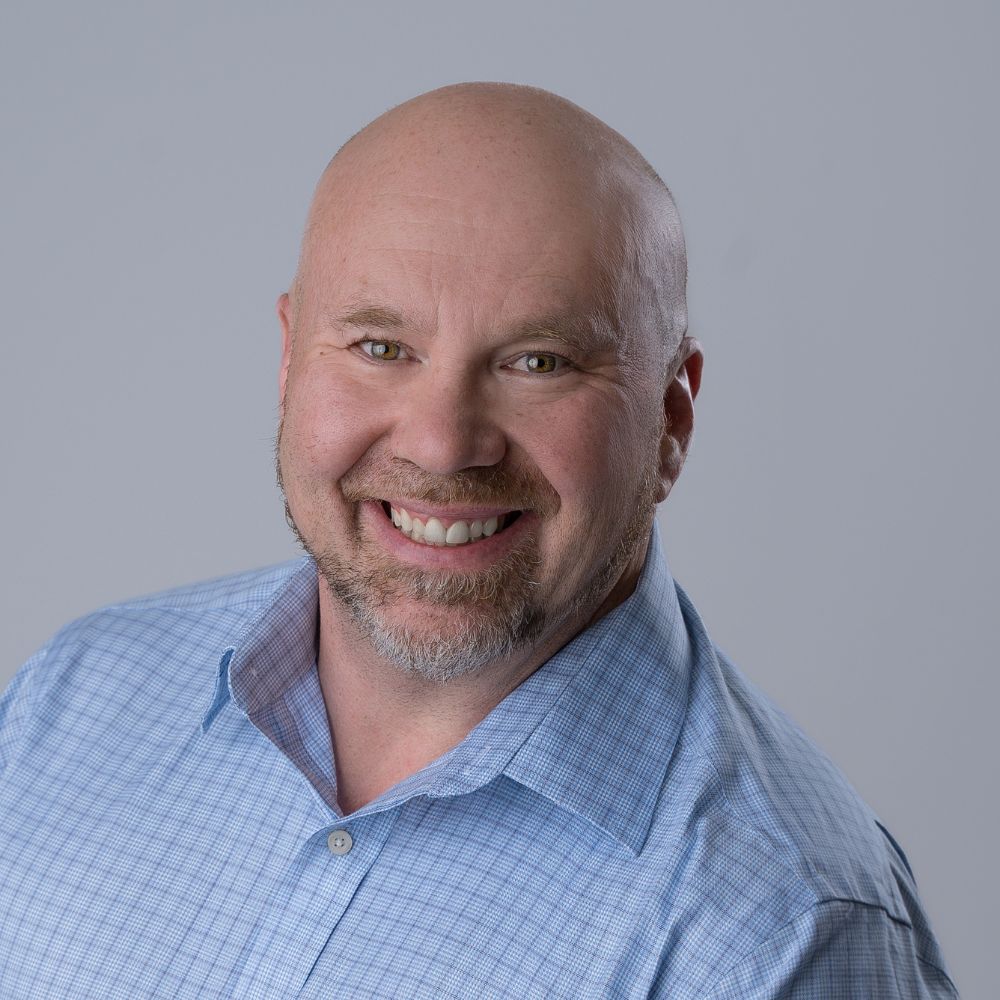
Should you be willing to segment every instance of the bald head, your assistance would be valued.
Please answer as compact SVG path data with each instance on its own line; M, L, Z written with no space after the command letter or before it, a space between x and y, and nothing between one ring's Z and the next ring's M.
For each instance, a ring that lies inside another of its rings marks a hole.
M310 211L292 296L294 313L306 303L320 273L324 281L334 281L346 246L340 235L366 225L373 212L395 200L397 213L402 198L412 205L447 204L457 226L489 228L499 219L507 222L518 213L538 219L557 216L563 231L588 244L599 264L598 293L611 322L648 324L669 355L686 332L686 255L679 216L670 193L648 162L623 136L572 102L540 89L508 84L467 82L425 93L388 111L351 138L332 159L320 179Z
M661 180L643 156L622 136L599 119L572 102L543 89L521 85L501 83L459 83L422 94L391 109L361 130L344 145L329 166L351 154L398 137L412 142L424 137L430 140L430 147L442 132L459 133L482 144L482 151L502 154L511 147L528 154L546 152L556 158L567 157L566 167L609 166L620 160L663 187Z

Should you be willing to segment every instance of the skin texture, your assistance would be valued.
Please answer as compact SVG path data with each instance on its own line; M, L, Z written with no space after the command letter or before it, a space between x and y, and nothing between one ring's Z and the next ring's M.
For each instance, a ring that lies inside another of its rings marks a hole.
M295 283L277 304L283 331L279 473L292 525L321 568L319 671L334 743L340 808L348 814L455 745L509 692L578 632L629 596L641 568L656 503L665 498L680 471L690 440L702 353L685 332L683 240L673 201L657 176L623 138L575 105L542 91L506 85L466 84L435 91L391 110L352 139L330 163L316 190ZM451 548L422 546L401 536L384 514L381 501L445 520L518 510L515 522L489 540Z

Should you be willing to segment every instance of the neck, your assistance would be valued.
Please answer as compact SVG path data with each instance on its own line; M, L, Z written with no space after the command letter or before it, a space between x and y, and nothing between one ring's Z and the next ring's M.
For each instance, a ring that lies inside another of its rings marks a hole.
M321 582L320 595L319 676L331 730L334 751L339 805L346 816L455 747L499 702L551 655L550 648L529 650L524 657L489 665L481 671L445 682L436 682L406 673L377 654Z

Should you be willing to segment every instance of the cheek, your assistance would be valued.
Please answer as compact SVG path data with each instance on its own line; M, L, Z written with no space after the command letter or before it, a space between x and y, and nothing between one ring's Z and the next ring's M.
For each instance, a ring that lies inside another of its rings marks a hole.
M286 395L281 447L283 464L294 466L295 476L301 480L321 479L325 482L336 481L358 461L383 431L378 424L378 409L356 403L349 392L316 379L303 378L290 381Z
M631 426L632 418L624 411L603 406L580 406L557 413L548 412L543 420L535 421L529 435L522 436L523 445L528 455L560 496L562 516L577 528L592 519L615 511L632 491L640 466L645 460L640 457L640 442Z

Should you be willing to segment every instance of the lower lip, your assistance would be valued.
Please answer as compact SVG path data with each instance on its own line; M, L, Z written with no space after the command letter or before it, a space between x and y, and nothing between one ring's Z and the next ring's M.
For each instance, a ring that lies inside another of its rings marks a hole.
M374 501L364 501L359 505L362 523L367 525L381 544L402 561L426 568L458 571L463 570L472 571L489 566L517 545L538 519L534 512L525 512L506 528L488 537L454 546L435 546L413 541L394 526L385 513L381 503Z

